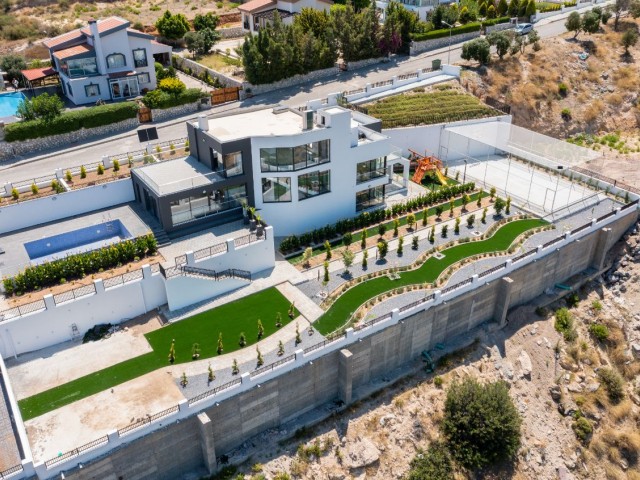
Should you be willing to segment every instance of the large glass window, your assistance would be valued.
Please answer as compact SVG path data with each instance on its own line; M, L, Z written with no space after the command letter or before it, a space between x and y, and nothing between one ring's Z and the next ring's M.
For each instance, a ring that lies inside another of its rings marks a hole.
M106 57L107 61L107 65L109 69L117 68L121 68L126 66L126 60L124 55L119 53L115 53L117 54L111 54Z
M288 177L268 177L262 179L262 186L263 202L267 203L278 202L291 202L291 179Z
M96 75L98 74L96 59L94 56L90 58L78 59L69 60L63 64L62 69L65 74L70 77L73 78Z
M224 168L226 172L226 177L231 177L236 175L240 175L243 173L242 156L242 152L236 152L232 153L223 155Z
M170 202L170 207L172 219L172 225L176 225L215 214L242 206L242 202L246 200L246 184L210 191L203 191L185 198Z
M140 73L142 74L138 74L138 82L142 84L145 84L150 83L150 77L149 73Z
M260 150L261 166L262 172L277 172L299 170L320 164L330 162L329 149L329 140L323 140L294 147L270 148L264 148Z
M148 65L146 51L145 49L136 49L132 51L133 53L134 64L136 68L145 67Z
M357 168L356 183L363 183L386 175L386 156L369 161L363 162L357 164Z
M331 192L330 183L330 171L326 171L321 171L300 175L298 178L298 182L299 200L301 200Z
M359 211L381 206L384 205L385 185L372 188L356 193L356 211Z
M98 84L90 84L85 86L85 95L88 97L100 96L100 88Z

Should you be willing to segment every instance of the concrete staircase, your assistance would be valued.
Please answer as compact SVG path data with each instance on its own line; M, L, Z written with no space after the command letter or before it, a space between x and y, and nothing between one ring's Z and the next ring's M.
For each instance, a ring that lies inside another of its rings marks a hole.
M163 247L171 244L171 240L157 219L156 219L139 205L138 203L134 202L130 204L132 209L150 229L156 240L159 247Z

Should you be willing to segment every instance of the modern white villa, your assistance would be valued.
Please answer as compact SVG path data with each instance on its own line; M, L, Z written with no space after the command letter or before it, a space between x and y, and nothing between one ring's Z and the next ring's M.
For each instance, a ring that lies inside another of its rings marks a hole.
M264 28L268 23L272 23L276 10L279 14L284 24L291 24L294 16L299 13L304 8L312 8L316 10L328 11L333 4L333 0L252 0L243 4L238 7L242 15L242 23L244 30L253 33L257 33L260 28Z
M440 4L445 4L458 3L457 0L396 0L404 6L408 10L415 13L420 20L427 21L428 19L428 14ZM377 0L376 5L380 15L380 21L384 21L384 17L386 9L390 2L387 0Z
M170 57L171 47L156 42L152 36L131 28L129 21L115 16L100 20L90 20L88 26L68 32L42 42L49 50L52 66L58 73L64 94L76 105L94 103L98 100L120 100L137 96L156 88L154 58L165 60Z
M392 183L394 164L402 165L403 177L393 188L407 188L410 164L391 143L389 137L380 133L380 120L338 106L334 97L331 104L319 104L300 110L283 107L270 108L209 119L202 116L198 122L186 123L191 149L191 157L160 164L144 166L133 171L134 188L145 209L157 218L167 232L203 224L222 223L241 216L241 205L251 205L273 226L279 236L295 234L384 205L386 191Z

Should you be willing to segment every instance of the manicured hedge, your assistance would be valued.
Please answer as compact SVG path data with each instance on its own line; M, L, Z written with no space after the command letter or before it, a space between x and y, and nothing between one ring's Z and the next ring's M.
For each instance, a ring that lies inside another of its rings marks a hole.
M142 102L148 107L154 109L164 109L174 107L199 101L201 98L205 98L208 94L197 88L191 88L185 90L177 96L169 94L160 90L154 90L149 92L143 97Z
M74 279L82 278L87 275L98 272L124 264L146 256L155 254L157 250L157 243L155 238L151 233L131 240L127 240L99 249L83 253L73 254L63 258L28 267L22 272L13 277L5 278L3 284L7 295L21 294L58 284Z
M434 30L424 33L412 33L410 38L414 41L422 41L429 40L446 37L450 35L450 29L440 29L438 30ZM470 32L479 31L481 27L481 22L473 22L451 29L451 35L453 36L461 34Z
M325 240L330 240L339 235L371 226L405 213L456 197L462 194L472 192L475 188L475 182L468 183L439 188L439 189L413 198L404 202L394 204L390 209L381 209L362 213L357 217L339 220L335 223L297 236L293 235L285 238L281 243L279 249L284 253L297 250L307 245L320 243Z
M482 27L485 28L489 26L493 26L499 24L507 23L510 21L510 17L498 17L500 18L490 19L486 20L482 22Z
M5 141L10 142L31 139L72 132L84 128L93 128L111 124L136 117L139 108L136 102L124 102L91 107L85 109L67 112L47 122L41 119L10 124L5 126Z

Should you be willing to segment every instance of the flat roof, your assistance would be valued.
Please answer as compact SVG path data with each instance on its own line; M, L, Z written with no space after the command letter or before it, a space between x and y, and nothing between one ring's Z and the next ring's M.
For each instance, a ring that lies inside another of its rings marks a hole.
M209 185L222 178L214 173L205 165L200 163L192 156L161 162L137 168L133 171L158 195L165 195L188 189L194 187Z
M291 135L302 132L302 116L295 113L290 110L285 110L278 113L273 113L273 108L268 108L250 112L209 119L209 134L222 142L225 142L249 137L270 136L280 136ZM314 125L314 129L319 127ZM193 124L197 125L197 121Z

